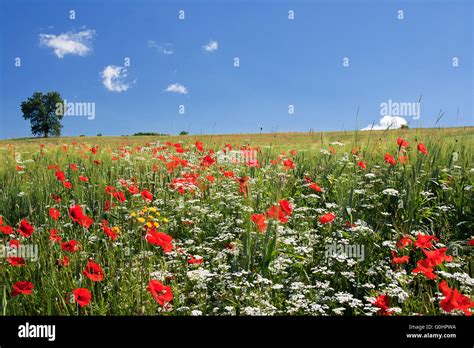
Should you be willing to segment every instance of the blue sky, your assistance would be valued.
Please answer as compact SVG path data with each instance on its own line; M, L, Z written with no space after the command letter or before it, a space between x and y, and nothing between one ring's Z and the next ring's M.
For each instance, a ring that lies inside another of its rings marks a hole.
M195 0L191 1L114 1L110 0L62 1L38 0L8 2L1 0L0 22L1 33L0 138L31 136L29 122L22 118L20 103L37 91L57 91L69 102L86 102L95 104L95 117L69 116L63 118L63 135L118 135L149 131L175 134L185 130L193 134L226 133L251 133L277 131L323 131L360 129L375 123L375 128L386 126L379 121L384 115L395 116L393 109L387 114L381 114L381 102L416 103L422 95L419 116L411 114L399 115L413 127L433 127L440 109L446 114L436 126L474 125L473 106L473 1L463 1L272 1L268 0L236 1ZM185 20L178 19L179 10L185 10ZM294 20L288 19L288 10L294 10ZM240 58L240 67L234 67L234 57ZM74 10L76 19L69 19L69 10ZM130 66L124 67L125 57L130 57ZM17 57L21 58L21 67L14 66ZM179 114L179 105L184 105L185 113ZM342 65L345 57L349 58L349 66ZM289 114L289 105L294 105L294 114ZM453 66L453 57L457 57L458 67ZM399 10L403 10L403 19L399 19Z

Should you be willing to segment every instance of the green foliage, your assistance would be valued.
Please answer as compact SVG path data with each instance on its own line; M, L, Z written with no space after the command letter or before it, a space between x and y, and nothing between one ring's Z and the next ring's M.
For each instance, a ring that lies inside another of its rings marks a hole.
M39 92L35 92L32 96L25 101L21 103L21 109L24 119L29 120L31 124L31 131L33 135L42 135L43 137L54 136L60 136L62 126L60 122L64 114L63 106L63 101L58 92L49 92L46 94ZM58 104L62 106L58 108Z

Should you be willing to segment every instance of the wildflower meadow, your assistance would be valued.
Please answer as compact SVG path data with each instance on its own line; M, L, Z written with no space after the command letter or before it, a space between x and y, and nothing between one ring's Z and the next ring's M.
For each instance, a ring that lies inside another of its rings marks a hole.
M474 182L474 128L406 129L363 132L248 134L244 135L89 137L0 140L0 314L5 315L163 315L170 316L209 315L413 316L418 315L471 315L473 310Z

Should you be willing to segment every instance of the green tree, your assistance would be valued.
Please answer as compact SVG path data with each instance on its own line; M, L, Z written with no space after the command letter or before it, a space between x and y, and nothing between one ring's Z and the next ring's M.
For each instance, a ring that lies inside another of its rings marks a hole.
M63 100L58 92L49 92L46 94L39 92L35 92L32 96L25 101L21 103L21 109L24 119L29 120L31 124L31 131L33 135L43 135L44 137L53 136L60 136L62 126L60 122L64 115Z

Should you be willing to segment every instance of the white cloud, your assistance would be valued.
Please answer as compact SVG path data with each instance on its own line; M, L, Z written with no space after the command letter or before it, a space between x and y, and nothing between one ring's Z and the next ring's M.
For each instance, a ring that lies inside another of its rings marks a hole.
M60 35L48 34L40 34L39 37L41 46L49 47L54 49L54 52L58 58L63 58L66 54L74 55L85 56L92 50L92 46L91 42L95 35L95 30L85 30L76 33L72 32L62 33Z
M125 82L125 78L127 77L127 69L123 67L110 65L105 67L101 74L103 84L107 90L115 92L120 92L127 91L131 85Z
M369 130L379 130L394 129L398 129L405 125L407 125L407 121L404 118L396 116L384 116L380 119L378 124L371 124L360 130L364 131Z
M172 44L170 43L166 43L162 45L158 44L157 42L153 40L149 40L148 43L148 47L156 49L158 52L164 55L170 55L174 53L174 48Z
M218 48L218 42L213 40L210 41L205 45L203 47L204 50L208 52L212 52L217 50Z
M188 92L186 88L182 85L178 84L180 83L176 83L168 86L164 91L168 92L172 92L182 94L187 94Z

